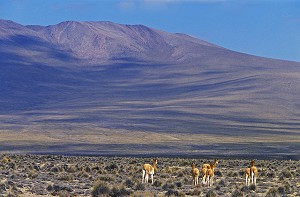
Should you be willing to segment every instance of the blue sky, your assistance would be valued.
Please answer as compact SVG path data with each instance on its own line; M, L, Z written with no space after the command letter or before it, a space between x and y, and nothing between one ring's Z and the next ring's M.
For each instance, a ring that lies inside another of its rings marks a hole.
M185 33L193 36L222 46L233 50L256 55L280 59L292 60L300 62L300 0L0 0L0 18L11 20L25 25L30 24L49 25L68 20L87 21L110 21L123 24L143 24L150 27L174 33Z

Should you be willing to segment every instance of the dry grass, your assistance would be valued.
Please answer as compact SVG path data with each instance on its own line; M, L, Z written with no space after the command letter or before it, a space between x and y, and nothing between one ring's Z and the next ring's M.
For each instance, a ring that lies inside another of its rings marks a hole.
M147 132L119 129L93 128L86 124L79 125L74 126L70 125L71 131L67 131L47 125L47 129L42 125L36 125L28 127L24 125L25 129L20 132L15 132L8 130L0 130L0 142L8 142L19 145L26 144L26 142L42 144L43 143L48 143L48 144L60 142L61 143L78 143L101 144L117 144L121 143L126 144L130 144L134 142L137 144L153 144L160 143L160 144L172 142L176 143L180 141L182 143L194 143L209 144L213 140L214 143L246 143L250 142L255 143L259 143L263 142L274 143L280 142L281 143L289 142L300 143L300 137L296 131L295 135L275 134L277 133L261 135L259 137L251 136L251 140L242 136L234 135L223 136L211 134L199 134L173 133L153 132L147 131Z
M0 159L6 162L0 162L0 179L3 180L0 184L0 195L27 196L98 196L102 195L111 196L248 196L287 196L291 197L300 195L300 176L299 161L287 160L256 160L256 165L259 170L259 175L256 186L254 185L246 186L244 182L243 171L249 164L250 160L221 160L217 166L215 172L214 184L211 188L201 184L201 178L198 186L192 186L192 180L190 163L195 162L197 166L201 166L203 163L212 162L211 160L202 159L158 158L158 170L154 176L154 185L141 183L142 170L141 172L142 163L150 162L152 158L116 157L78 157L56 156L47 155L43 156L33 155L1 155Z
M216 155L225 150L227 155L248 154L245 151L251 150L254 154L258 153L264 156L266 154L273 156L291 156L290 158L299 159L299 151L300 137L297 133L288 135L271 133L248 137L236 135L220 135L203 133L199 134L171 132L167 133L161 132L147 132L119 129L96 128L88 124L81 124L77 123L73 125L68 123L69 129L63 129L58 125L47 125L37 124L30 126L26 125L22 126L24 128L19 132L9 131L0 129L0 142L2 145L1 149L15 153L63 154L66 152L73 154L88 154L93 151L93 154L126 155L130 152L132 154L146 154L150 148L153 154L158 154L162 152L161 149L165 150L164 154L186 154L187 152L192 155Z

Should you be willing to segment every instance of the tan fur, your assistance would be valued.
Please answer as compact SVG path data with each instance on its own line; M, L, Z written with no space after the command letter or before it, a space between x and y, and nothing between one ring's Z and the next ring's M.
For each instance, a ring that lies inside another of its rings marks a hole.
M214 175L214 171L215 165L213 164L211 164L209 169L206 170L206 184L207 182L209 187L212 186L213 182Z
M143 172L142 183L148 183L148 179L149 175L151 175L152 183L153 185L153 176L156 169L157 161L157 159L154 159L153 165L148 164L144 164L143 166L143 170L142 170Z
M219 160L215 159L213 164L203 164L202 167L201 171L202 177L202 183L205 184L207 183L207 179L208 169L215 168L218 162L218 161Z
M208 163L202 165L202 169L205 168L209 169L211 165L212 164L206 164ZM215 168L218 162L218 159L215 159L213 164L214 166Z
M192 163L192 169L193 183L194 185L198 185L199 175L200 173L198 168L196 168L194 163Z
M247 187L250 183L251 172L250 168L246 168L245 171L245 175L246 183Z
M148 173L154 172L154 167L151 166L153 165L148 164L144 164L143 167L144 170Z
M206 173L208 169L209 168L203 168L201 169L202 179L202 184L206 184Z
M204 164L203 163L202 168L208 168L206 169L210 168L210 164Z
M251 163L250 172L251 176L251 180L252 184L256 185L256 179L258 175L258 171L257 167L254 166L254 160L252 160Z

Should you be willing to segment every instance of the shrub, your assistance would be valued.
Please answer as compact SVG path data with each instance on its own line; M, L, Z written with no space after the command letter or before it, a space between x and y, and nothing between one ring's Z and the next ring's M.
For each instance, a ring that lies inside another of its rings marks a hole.
M92 171L99 171L100 170L99 166L94 166L93 168L92 166Z
M226 187L226 184L224 180L220 180L218 183L219 186L222 187Z
M293 176L291 172L287 169L285 169L280 173L279 178L281 180L283 180L285 178L292 178Z
M43 196L47 195L48 192L47 191L45 188L39 186L39 185L35 185L31 188L31 192L37 195Z
M16 163L11 161L9 163L9 168L14 169L16 169Z
M171 166L173 167L168 167L166 171L167 173L172 174L173 174L179 171L180 169L180 168L176 166Z
M145 185L141 183L138 183L135 187L136 190L140 190L144 191L145 189Z
M50 170L50 171L55 173L59 172L59 171L58 167L52 167Z
M103 195L109 195L110 191L109 187L103 182L99 181L97 181L94 185L92 191L92 195L93 197L97 197Z
M243 192L239 191L241 190L236 189L232 194L232 197L243 197Z
M125 181L125 186L131 188L134 186L134 182L132 180L128 179Z
M183 172L179 172L177 176L178 177L184 177L184 173Z
M238 177L239 176L237 172L230 171L227 175L229 177Z
M119 170L119 168L117 164L114 163L110 165L105 167L105 170L110 171L108 172L115 171Z
M61 174L57 179L59 180L70 181L74 180L74 177L71 175L64 173L65 174Z
M38 175L38 173L34 170L30 170L28 173L28 178L36 178Z
M272 171L270 172L268 172L266 176L269 178L275 178L276 177L276 173Z
M16 195L14 195L10 190L9 193L5 196L8 197L16 197Z
M75 173L77 170L77 168L73 165L68 165L67 170L67 172L71 173Z
M77 175L77 177L82 177L89 178L90 176L87 172L83 171L80 171Z
M166 193L165 195L168 196L179 196L179 192L178 191L173 189L169 189Z
M217 170L215 171L215 175L219 177L223 177L223 175L221 171Z
M257 197L257 194L253 193L250 193L245 196L247 197Z
M238 172L239 176L244 176L245 172L244 170L241 170Z
M257 185L251 184L249 187L250 190L255 191L256 191L257 187L255 186Z
M184 184L188 184L192 181L191 180L185 177L183 180ZM199 181L200 183L200 178Z
M52 191L53 189L53 185L51 184L49 184L46 189L48 191Z
M245 193L249 193L250 189L248 186L243 186L241 189L241 191Z
M62 188L58 185L56 184L55 184L52 186L53 190L58 191Z
M176 182L175 183L176 187L179 188L183 186L182 182L178 182L180 181Z
M176 188L175 184L170 183L172 184L168 183L167 183L163 185L162 188L164 190L175 189Z
M59 191L55 194L58 195L60 197L70 197L71 196L69 192L65 190L60 190L62 191Z
M265 177L267 173L265 172L267 171L263 170L260 172L260 177Z
M161 187L162 186L162 182L158 180L155 180L153 184L153 186L157 187Z
M7 185L5 183L1 182L0 185L0 193L3 194L6 190Z
M111 191L110 194L110 196L115 197L123 196L127 196L131 193L128 191L123 187L114 186Z
M157 196L155 195L151 192L150 191L146 191L142 192L143 191L139 191L135 192L129 196L134 197L152 197Z
M90 167L88 166L84 168L84 171L88 173L90 173L92 171Z
M284 182L283 185L278 188L278 192L283 195L284 194L290 194L292 192L292 188L290 184L288 182Z
M4 156L2 159L2 163L7 163L11 162L11 160L8 156Z
M160 178L166 178L164 179L170 178L170 174L166 173L163 174L162 175L161 173Z
M33 165L33 169L37 170L35 171L40 171L41 167L35 164Z
M213 190L209 190L207 194L206 193L206 197L216 197L217 196L215 192Z
M99 180L107 182L112 182L116 180L112 177L108 176L102 176L98 178L100 179Z
M273 188L269 189L269 190L266 195L266 197L280 197L281 196L276 188Z
M199 189L197 188L193 190L190 194L190 195L195 196L202 196L202 191Z

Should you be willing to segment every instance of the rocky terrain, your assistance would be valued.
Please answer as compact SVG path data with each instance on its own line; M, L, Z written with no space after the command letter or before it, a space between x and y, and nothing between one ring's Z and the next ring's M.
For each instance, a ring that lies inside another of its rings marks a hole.
M198 168L204 163L209 163L213 160L204 159L166 158L158 158L157 170L154 176L154 184L142 184L142 164L147 163L152 163L152 158L122 157L97 157L38 155L9 155L0 155L0 196L114 196L207 196L211 197L216 196L230 196L234 197L247 196L265 196L269 197L274 196L300 196L300 174L299 161L291 160L254 160L259 172L257 181L257 185L245 186L244 169L250 165L250 160L228 159L220 160L216 167L215 172L214 184L210 187L201 184L201 178L197 186L192 186L191 163L194 162Z

